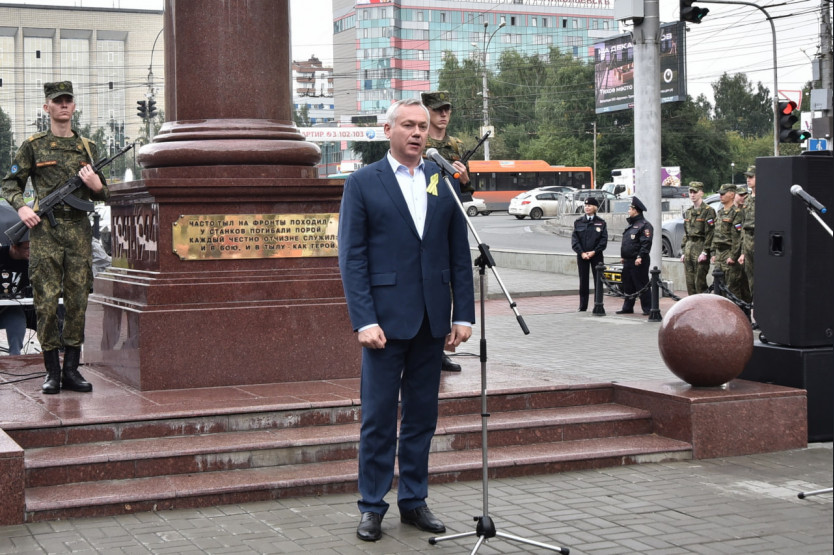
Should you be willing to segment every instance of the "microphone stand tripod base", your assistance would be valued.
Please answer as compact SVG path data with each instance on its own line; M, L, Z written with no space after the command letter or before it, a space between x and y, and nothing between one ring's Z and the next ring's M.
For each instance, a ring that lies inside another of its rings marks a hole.
M490 267L516 318L524 334L529 334L529 330L498 274L495 263L488 246L482 242L465 211L445 171L441 168L446 185L456 201L470 231L478 244L480 254L474 262L479 269L480 289L480 333L481 404L482 466L482 480L483 514L473 519L477 522L476 531L429 538L428 543L435 546L438 542L473 536L479 537L470 555L475 554L484 542L495 537L499 537L567 555L570 552L568 548L553 546L497 531L493 521L489 515L488 488L488 429L487 420L489 416L487 404L487 342L485 320L485 268Z

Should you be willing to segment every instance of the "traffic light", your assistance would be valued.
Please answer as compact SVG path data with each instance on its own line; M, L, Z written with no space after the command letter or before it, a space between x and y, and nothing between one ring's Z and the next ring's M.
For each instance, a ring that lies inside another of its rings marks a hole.
M694 0L680 0L680 21L683 21L693 23L700 23L706 16L709 12L709 8L692 7Z
M148 115L147 106L147 101L143 100L139 100L141 101L137 101L138 108L137 109L137 114L142 120L147 119Z
M156 107L156 101L152 98L147 101L147 114L149 119L155 118L158 114Z
M779 143L801 143L811 138L811 134L807 131L792 128L799 119L794 113L798 105L793 101L783 101L778 103Z

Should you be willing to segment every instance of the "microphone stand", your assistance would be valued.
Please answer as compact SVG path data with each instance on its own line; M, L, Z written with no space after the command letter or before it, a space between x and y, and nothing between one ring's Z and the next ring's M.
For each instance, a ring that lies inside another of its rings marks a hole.
M481 333L480 344L481 382L482 457L482 470L483 514L473 518L477 523L475 531L429 538L429 544L434 545L440 542L472 536L478 536L477 541L470 555L475 555L483 543L497 536L513 541L569 555L569 548L557 547L497 531L494 523L489 515L488 502L488 429L487 420L490 415L487 411L486 374L487 348L485 321L485 270L487 266L491 269L509 304L524 334L530 333L512 298L501 280L488 246L481 241L458 196L449 178L448 172L440 165L442 175L446 185L464 217L468 228L477 242L480 254L475 261L475 265L479 268Z
M834 239L834 231L824 222L820 216L812 206L805 202L805 206L809 214L816 219L819 223L828 233ZM797 496L800 499L827 493L832 493L834 489L830 487L828 488L812 491L798 493Z

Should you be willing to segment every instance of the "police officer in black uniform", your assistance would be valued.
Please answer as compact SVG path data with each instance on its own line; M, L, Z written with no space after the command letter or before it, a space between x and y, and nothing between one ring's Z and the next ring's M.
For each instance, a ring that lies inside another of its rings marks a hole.
M587 197L584 202L585 215L575 220L572 236L572 248L577 254L577 262L580 286L579 291L580 302L578 312L587 311L589 294L589 269L593 271L594 281L596 285L597 270L596 266L603 261L603 252L607 245L608 238L606 221L601 218L596 214L599 204L595 197Z
M653 226L642 216L646 209L645 205L635 196L632 200L627 221L629 225L624 231L621 243L621 261L623 265L622 276L623 290L626 295L631 295L643 289L649 282L650 253L653 237ZM640 297L641 307L644 315L649 315L651 304L651 294L647 287ZM615 314L630 314L634 312L635 299L631 298L625 298L622 309Z

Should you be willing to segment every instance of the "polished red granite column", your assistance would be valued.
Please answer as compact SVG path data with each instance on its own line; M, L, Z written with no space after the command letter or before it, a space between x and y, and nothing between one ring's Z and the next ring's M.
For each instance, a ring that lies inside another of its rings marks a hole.
M226 217L236 222L261 220L263 215L337 215L342 191L341 181L317 179L314 164L321 158L318 147L305 141L293 124L290 85L289 3L270 0L165 0L165 111L167 121L152 143L141 149L142 180L112 186L113 268L97 277L88 313L84 361L140 389L168 389L339 378L357 375L359 351L349 325L335 254L287 256L276 250L268 257L248 257L225 251L213 257L184 258L182 244L200 237L173 235L182 222ZM261 243L272 242L272 237L260 236Z

